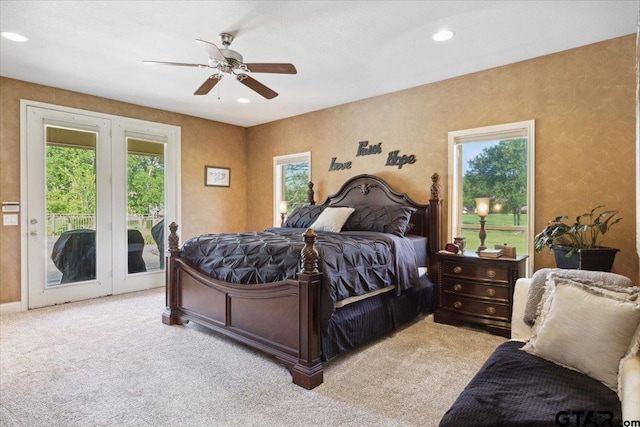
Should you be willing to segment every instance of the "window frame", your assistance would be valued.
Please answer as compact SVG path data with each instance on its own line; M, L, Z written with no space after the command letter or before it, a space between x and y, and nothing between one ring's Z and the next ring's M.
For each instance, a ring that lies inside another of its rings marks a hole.
M273 157L273 181L274 185L273 192L273 202L272 206L273 216L273 225L276 227L280 226L281 222L281 216L279 209L280 201L283 200L284 190L284 182L282 174L285 165L295 163L304 162L308 162L309 172L309 180L311 180L312 173L311 162L311 151L303 152L291 154L276 156Z
M448 181L449 193L448 237L447 241L452 242L454 237L460 233L462 220L462 169L463 171L461 147L465 144L493 140L513 138L526 136L527 140L527 223L525 230L525 245L527 253L522 255L530 255L527 264L527 275L530 276L532 267L532 256L534 252L535 218L535 120L523 121L461 130L448 132L449 164L449 177Z

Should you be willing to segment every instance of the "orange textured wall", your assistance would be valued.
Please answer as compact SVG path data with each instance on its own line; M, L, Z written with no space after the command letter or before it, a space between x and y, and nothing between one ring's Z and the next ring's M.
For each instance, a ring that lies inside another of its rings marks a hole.
M369 173L381 176L419 202L427 203L431 173L437 172L442 176L445 198L448 190L448 148L447 135L449 131L534 119L536 124L536 166L535 171L536 229L542 228L547 221L560 214L576 216L599 204L620 210L622 222L614 228L604 243L621 249L613 270L637 280L638 264L635 243L635 116L636 94L635 61L636 57L635 34L595 44L336 107L250 128L247 135L251 155L248 159L248 193L254 213L248 219L248 227L257 230L271 224L272 193L272 171L264 167L274 156L306 151L312 151L312 174L318 203L337 190L345 179L356 174ZM384 166L387 153L393 150L416 155L417 161L400 169ZM357 142L383 143L383 155L356 157ZM551 253L545 251L535 256L535 269L554 265ZM342 162L352 161L352 169L328 172L328 167L333 156Z
M559 214L576 215L597 204L619 209L623 219L604 243L621 249L613 270L638 280L638 261L635 244L635 166L637 159L635 148L635 65L636 57L635 34L600 43L307 114L247 129L177 114L0 77L0 201L20 200L20 155L19 99L26 99L179 126L182 130L182 225L180 232L182 239L209 232L255 230L271 225L272 199L272 156L305 151L312 151L312 178L315 183L316 199L321 201L349 177L361 173L377 174L407 193L418 202L427 203L431 174L436 171L442 176L444 195L448 190L447 131L533 119L536 123L536 229L540 228L551 218ZM0 236L0 303L20 301L20 227L3 227ZM231 189L204 187L204 165L231 166ZM400 150L401 154L416 154L417 162L399 169L384 166L387 151ZM362 140L383 144L384 155L356 157L357 142ZM327 172L331 157L352 162L351 170ZM546 251L535 256L535 269L554 265L551 255Z
M25 99L108 114L181 126L181 155L182 223L179 232L182 239L209 232L232 231L243 231L246 226L246 129L239 127L168 112L5 78L0 79L0 201L20 201L20 99ZM0 234L0 303L20 301L21 296L21 279L20 260L21 254L20 227L10 227L0 226L3 230ZM231 168L231 188L204 187L204 165L226 166Z

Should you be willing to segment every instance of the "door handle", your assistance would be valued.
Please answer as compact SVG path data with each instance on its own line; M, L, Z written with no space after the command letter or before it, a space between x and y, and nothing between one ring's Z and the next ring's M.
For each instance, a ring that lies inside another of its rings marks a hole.
M28 233L32 236L36 236L38 234L37 230L33 230Z

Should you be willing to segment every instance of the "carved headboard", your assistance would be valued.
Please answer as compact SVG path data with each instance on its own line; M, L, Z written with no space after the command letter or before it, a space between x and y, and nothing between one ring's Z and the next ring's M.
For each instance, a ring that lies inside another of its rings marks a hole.
M431 195L432 199L428 205L416 203L404 193L396 192L382 179L372 175L363 174L355 176L344 183L337 193L328 197L322 205L327 206L385 205L395 205L410 206L416 208L410 220L413 225L412 234L428 237L429 254L441 250L441 202L439 188L439 177L436 173L432 178Z

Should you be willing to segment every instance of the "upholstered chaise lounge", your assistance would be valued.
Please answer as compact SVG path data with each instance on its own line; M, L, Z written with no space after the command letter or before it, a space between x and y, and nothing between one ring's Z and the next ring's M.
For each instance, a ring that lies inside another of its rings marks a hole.
M531 279L519 279L515 285L512 324L512 338L498 347L470 382L441 420L440 427L530 426L640 425L640 358L638 354L640 298L640 288L626 287L621 297L606 286L600 291L604 275L590 281L573 280L554 269L543 281L542 292L536 292ZM526 307L537 306L535 325L531 326L525 315ZM529 301L535 293L545 293L540 304ZM614 372L602 373L602 368L608 364ZM588 286L599 287L597 291L585 290ZM610 306L611 311L607 314L605 306ZM596 342L588 342L594 336Z

